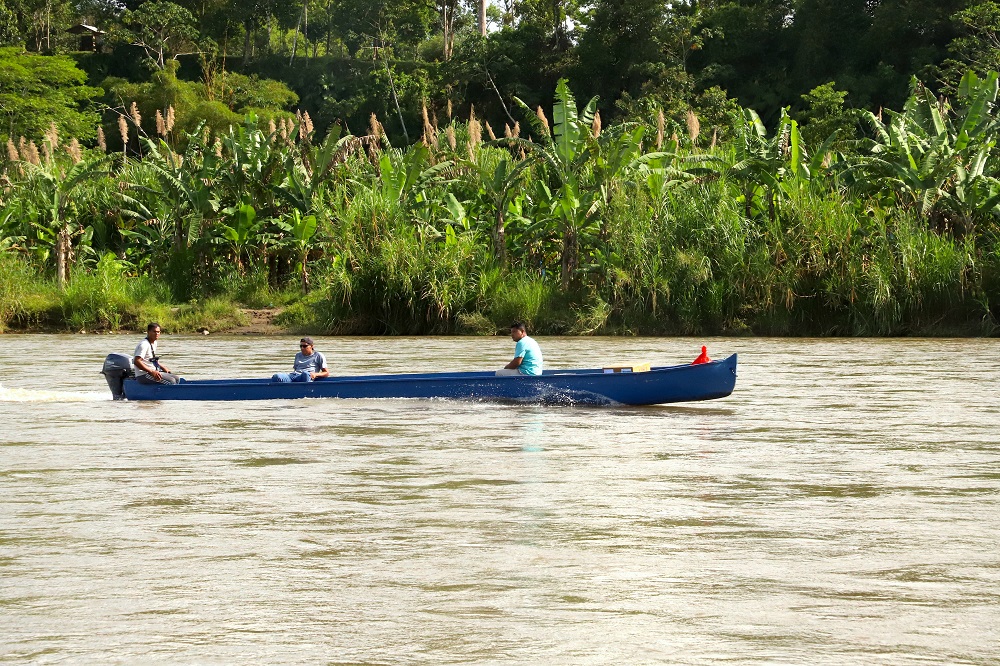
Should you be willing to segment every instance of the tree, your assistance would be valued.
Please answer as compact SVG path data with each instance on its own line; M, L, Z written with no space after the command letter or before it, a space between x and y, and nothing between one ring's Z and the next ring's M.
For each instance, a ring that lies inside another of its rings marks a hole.
M1000 71L1000 5L994 2L982 2L955 14L952 18L953 23L960 33L947 47L954 57L944 63L944 78L953 88L969 68L981 75L991 71Z
M381 44L383 40L392 44L397 52L402 52L406 45L413 47L428 36L435 19L436 4L429 2L394 2L390 0L334 0L332 10L332 27L353 54L363 47L371 49L376 41ZM363 56L376 59L377 55L370 50Z
M658 0L598 0L578 48L580 79L591 94L599 95L610 107L624 92L635 98L642 94L644 85L664 61L662 38L665 16L662 2Z
M87 77L68 56L47 56L23 53L15 48L0 48L0 140L21 136L38 140L53 122L61 135L86 141L94 138L100 118L92 109L92 101L102 93L101 89L83 85Z
M167 59L174 59L179 55L198 51L199 34L194 17L190 11L174 3L163 0L152 0L142 4L138 9L123 13L121 38L144 49L150 60L160 69L164 69Z
M505 22L521 26L533 26L542 29L548 36L549 48L558 51L566 51L571 48L570 25L577 25L584 22L586 0L505 0Z
M60 42L65 43L72 40L61 28L68 26L73 16L77 13L72 3L67 0L1 0L0 6L0 33L7 33L9 41L0 40L0 44L17 44L37 52L52 52L58 49ZM12 22L3 20L5 14L12 17Z
M3 0L0 0L0 46L14 45L18 40L20 36L17 26L15 14L9 9Z
M836 90L835 83L830 82L815 88L805 95L801 96L807 107L799 117L803 123L802 134L808 146L818 148L826 139L831 139L835 142L842 142L853 134L853 129L857 122L856 114L843 106L848 92Z

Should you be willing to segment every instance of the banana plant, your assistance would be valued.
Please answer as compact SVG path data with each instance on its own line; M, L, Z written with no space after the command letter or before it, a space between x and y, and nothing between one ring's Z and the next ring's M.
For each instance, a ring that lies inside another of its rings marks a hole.
M33 200L32 206L37 214L33 223L37 241L50 250L55 250L57 283L63 288L69 278L69 263L72 252L73 238L86 238L87 228L68 212L87 183L106 170L108 158L102 156L88 158L68 165L61 159L51 159L40 165L23 164L26 175L24 185L29 197Z
M168 204L160 209L164 212L158 219L173 227L173 253L183 253L189 246L193 232L204 218L213 216L219 210L220 204L215 188L221 166L221 160L211 153L202 153L196 141L189 141L187 150L183 156L175 154L166 142L147 140L147 152L143 164L155 175L156 185L152 194L154 199Z
M415 193L433 182L440 182L448 171L454 167L454 161L444 161L431 165L431 155L428 147L418 143L404 151L387 150L382 153L379 160L380 182L384 199L404 205L410 202Z
M540 143L519 139L505 140L511 144L525 149L532 159L539 162L555 188L552 200L540 203L555 212L562 244L560 271L562 287L567 290L575 276L579 265L580 237L588 234L596 223L595 214L599 208L599 196L587 182L593 178L592 158L598 148L591 128L596 111L598 98L594 96L580 113L566 80L562 79L558 82L553 110L554 125L551 131L530 109L521 99L515 97L515 102L520 106Z
M892 196L899 205L916 208L931 220L956 220L971 229L976 218L1000 212L995 194L998 188L995 172L996 146L1000 128L1000 119L995 112L998 95L998 74L993 72L981 80L974 72L967 72L958 89L956 106L937 98L914 79L911 95L901 113L887 112L889 119L885 122L870 112L862 114L876 136L868 145L868 154L855 162L863 178L855 182L856 189L864 192Z
M779 187L782 174L786 162L784 153L790 142L792 122L784 109L774 137L769 137L766 128L756 112L747 108L744 113L744 123L739 129L735 143L735 158L727 170L728 176L740 184L745 217L751 218L757 215L766 215L773 222L776 216L776 197L780 191Z
M313 246L314 240L318 227L316 215L303 215L298 208L292 210L287 218L277 221L277 226L290 235L289 244L295 251L300 273L300 281L304 293L308 293L310 288L308 269L307 271L309 253Z
M248 114L242 126L230 128L229 132L220 140L227 159L226 168L219 172L218 184L225 190L224 201L253 201L259 209L273 211L276 191L286 174L285 168L287 157L293 150L294 135L287 142L276 136L267 134L257 127L258 118L253 114Z
M217 225L220 242L228 243L231 248L235 258L237 268L241 274L245 273L244 254L250 259L248 249L252 241L258 237L259 233L265 226L264 221L257 221L257 214L255 208L247 201L238 206L222 210L224 216L232 221L231 225L221 222Z
M467 203L475 209L472 218L490 220L491 224L487 231L492 241L495 261L502 267L507 261L507 216L510 202L517 189L523 182L523 175L532 165L531 161L525 160L514 162L506 151L496 151L500 154L483 151L476 163L467 162L464 166L477 172L477 190Z
M284 169L284 177L277 189L281 196L304 215L312 213L330 182L335 168L344 161L346 154L352 150L356 141L356 137L350 136L341 137L341 127L333 126L324 141L318 145L302 145L300 153L289 151L285 156Z

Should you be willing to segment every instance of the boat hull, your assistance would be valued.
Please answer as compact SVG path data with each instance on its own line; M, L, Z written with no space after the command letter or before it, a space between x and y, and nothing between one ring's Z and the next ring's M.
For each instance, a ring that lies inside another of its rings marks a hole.
M735 388L737 359L735 354L725 359L704 364L655 367L646 372L606 373L600 369L546 371L542 376L498 376L493 372L439 373L329 377L306 383L280 383L265 379L193 380L174 385L142 384L133 379L124 381L124 394L130 400L191 400L214 401L320 398L431 398L552 404L607 404L646 405L715 399L729 396Z

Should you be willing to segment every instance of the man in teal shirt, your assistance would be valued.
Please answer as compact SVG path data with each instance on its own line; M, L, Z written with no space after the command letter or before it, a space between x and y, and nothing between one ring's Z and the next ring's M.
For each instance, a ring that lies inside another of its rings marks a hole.
M525 325L521 322L513 322L510 327L511 337L516 343L514 358L501 370L496 375L541 375L543 368L543 359L541 350L537 342L526 334Z

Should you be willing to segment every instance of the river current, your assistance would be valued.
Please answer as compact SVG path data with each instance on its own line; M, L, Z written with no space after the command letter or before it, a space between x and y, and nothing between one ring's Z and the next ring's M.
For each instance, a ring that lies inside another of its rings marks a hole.
M523 406L437 400L332 400L137 403L113 402L99 370L107 352L130 353L140 336L1 335L0 340L0 661L12 663L345 663L998 664L1000 656L1000 340L848 339L539 338L548 367L688 363L706 343L712 357L740 354L736 391L726 400L646 408ZM513 353L510 338L316 338L336 374L500 368ZM290 368L297 337L164 336L158 345L165 363L188 378L265 376Z

